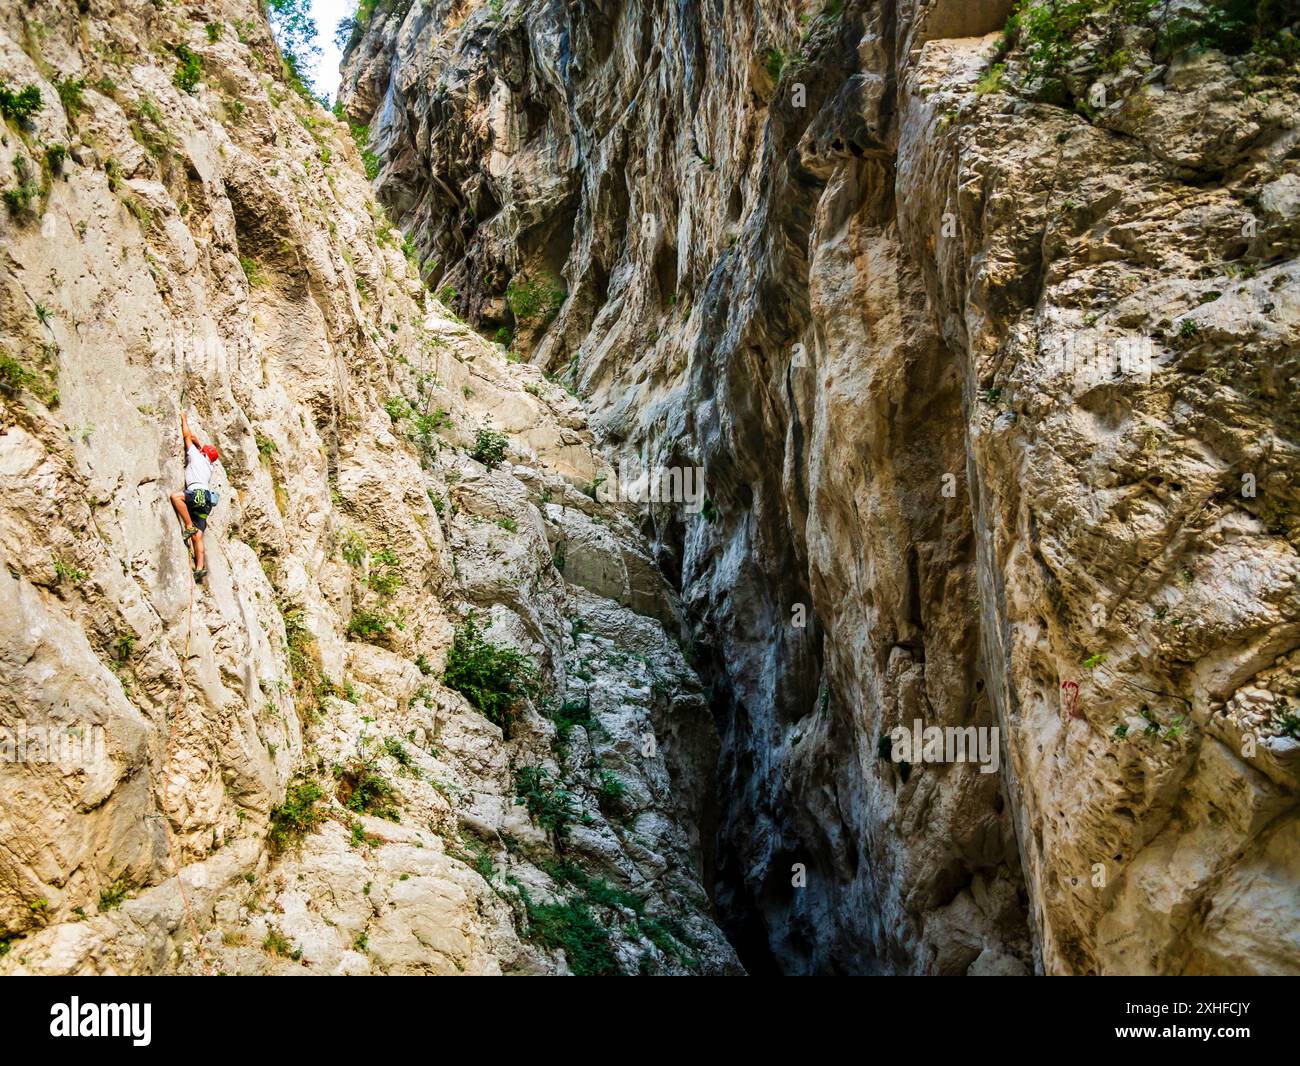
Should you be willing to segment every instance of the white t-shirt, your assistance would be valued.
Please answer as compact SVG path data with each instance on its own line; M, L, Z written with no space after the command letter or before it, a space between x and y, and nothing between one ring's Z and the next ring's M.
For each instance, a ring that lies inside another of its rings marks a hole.
M200 488L206 489L210 487L213 465L196 445L190 444L187 449L187 461L185 471L186 490Z

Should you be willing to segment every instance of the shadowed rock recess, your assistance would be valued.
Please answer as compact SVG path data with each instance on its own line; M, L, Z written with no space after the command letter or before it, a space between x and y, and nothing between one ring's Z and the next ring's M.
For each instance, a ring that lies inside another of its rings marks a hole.
M1109 974L1300 973L1300 406L1300 12L1293 0L1002 2L365 0L355 15L336 112L321 108L282 62L258 0L32 0L0 16L0 974ZM180 411L219 450L205 584L196 587L169 495L181 488ZM982 762L897 750L898 733L938 726L994 740ZM640 471L704 471L699 499L642 503L619 490Z
M703 466L707 502L699 516L665 503L641 507L640 524L685 606L692 648L720 729L715 900L720 920L752 973L1293 973L1300 969L1300 719L1296 376L1300 337L1300 106L1295 3L1029 3L1008 26L1009 1L825 2L379 2L352 34L340 98L378 160L377 197L415 246L425 281L472 324L578 393L605 453L633 468ZM998 773L970 763L893 761L891 730L926 725L999 728Z

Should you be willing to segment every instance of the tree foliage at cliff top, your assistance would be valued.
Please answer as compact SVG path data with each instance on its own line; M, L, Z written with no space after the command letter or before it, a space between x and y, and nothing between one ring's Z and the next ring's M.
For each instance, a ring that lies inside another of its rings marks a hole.
M359 0L353 15L340 20L335 31L335 43L345 55L353 47L357 44L369 23L376 13L395 14L399 23L403 20L413 4L413 0Z
M310 83L321 53L317 40L317 27L311 12L311 0L266 0L267 17L286 64L291 82L302 91Z
M1300 40L1290 30L1300 19L1300 0L1213 0L1199 5L1162 3L1157 0L1019 0L1006 26L1003 44L1019 51L1024 63L1023 87L1042 99L1068 99L1067 76L1092 76L1091 66L1119 68L1135 43L1147 48L1155 59L1164 61L1180 50L1215 49L1233 55L1249 53L1257 60L1293 60L1300 55Z

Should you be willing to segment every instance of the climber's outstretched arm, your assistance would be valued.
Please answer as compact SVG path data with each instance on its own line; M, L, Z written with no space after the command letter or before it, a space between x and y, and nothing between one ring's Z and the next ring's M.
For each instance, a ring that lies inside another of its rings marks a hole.
M198 440L189 429L187 421L187 415L185 411L181 411L181 425L183 441L183 449L188 449L189 445L199 446Z

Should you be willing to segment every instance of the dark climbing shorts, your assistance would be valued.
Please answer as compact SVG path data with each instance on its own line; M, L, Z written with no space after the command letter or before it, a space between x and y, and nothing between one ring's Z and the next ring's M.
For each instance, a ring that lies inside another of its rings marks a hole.
M209 512L215 504L205 490L185 490L185 503L195 527L202 532L206 531Z

